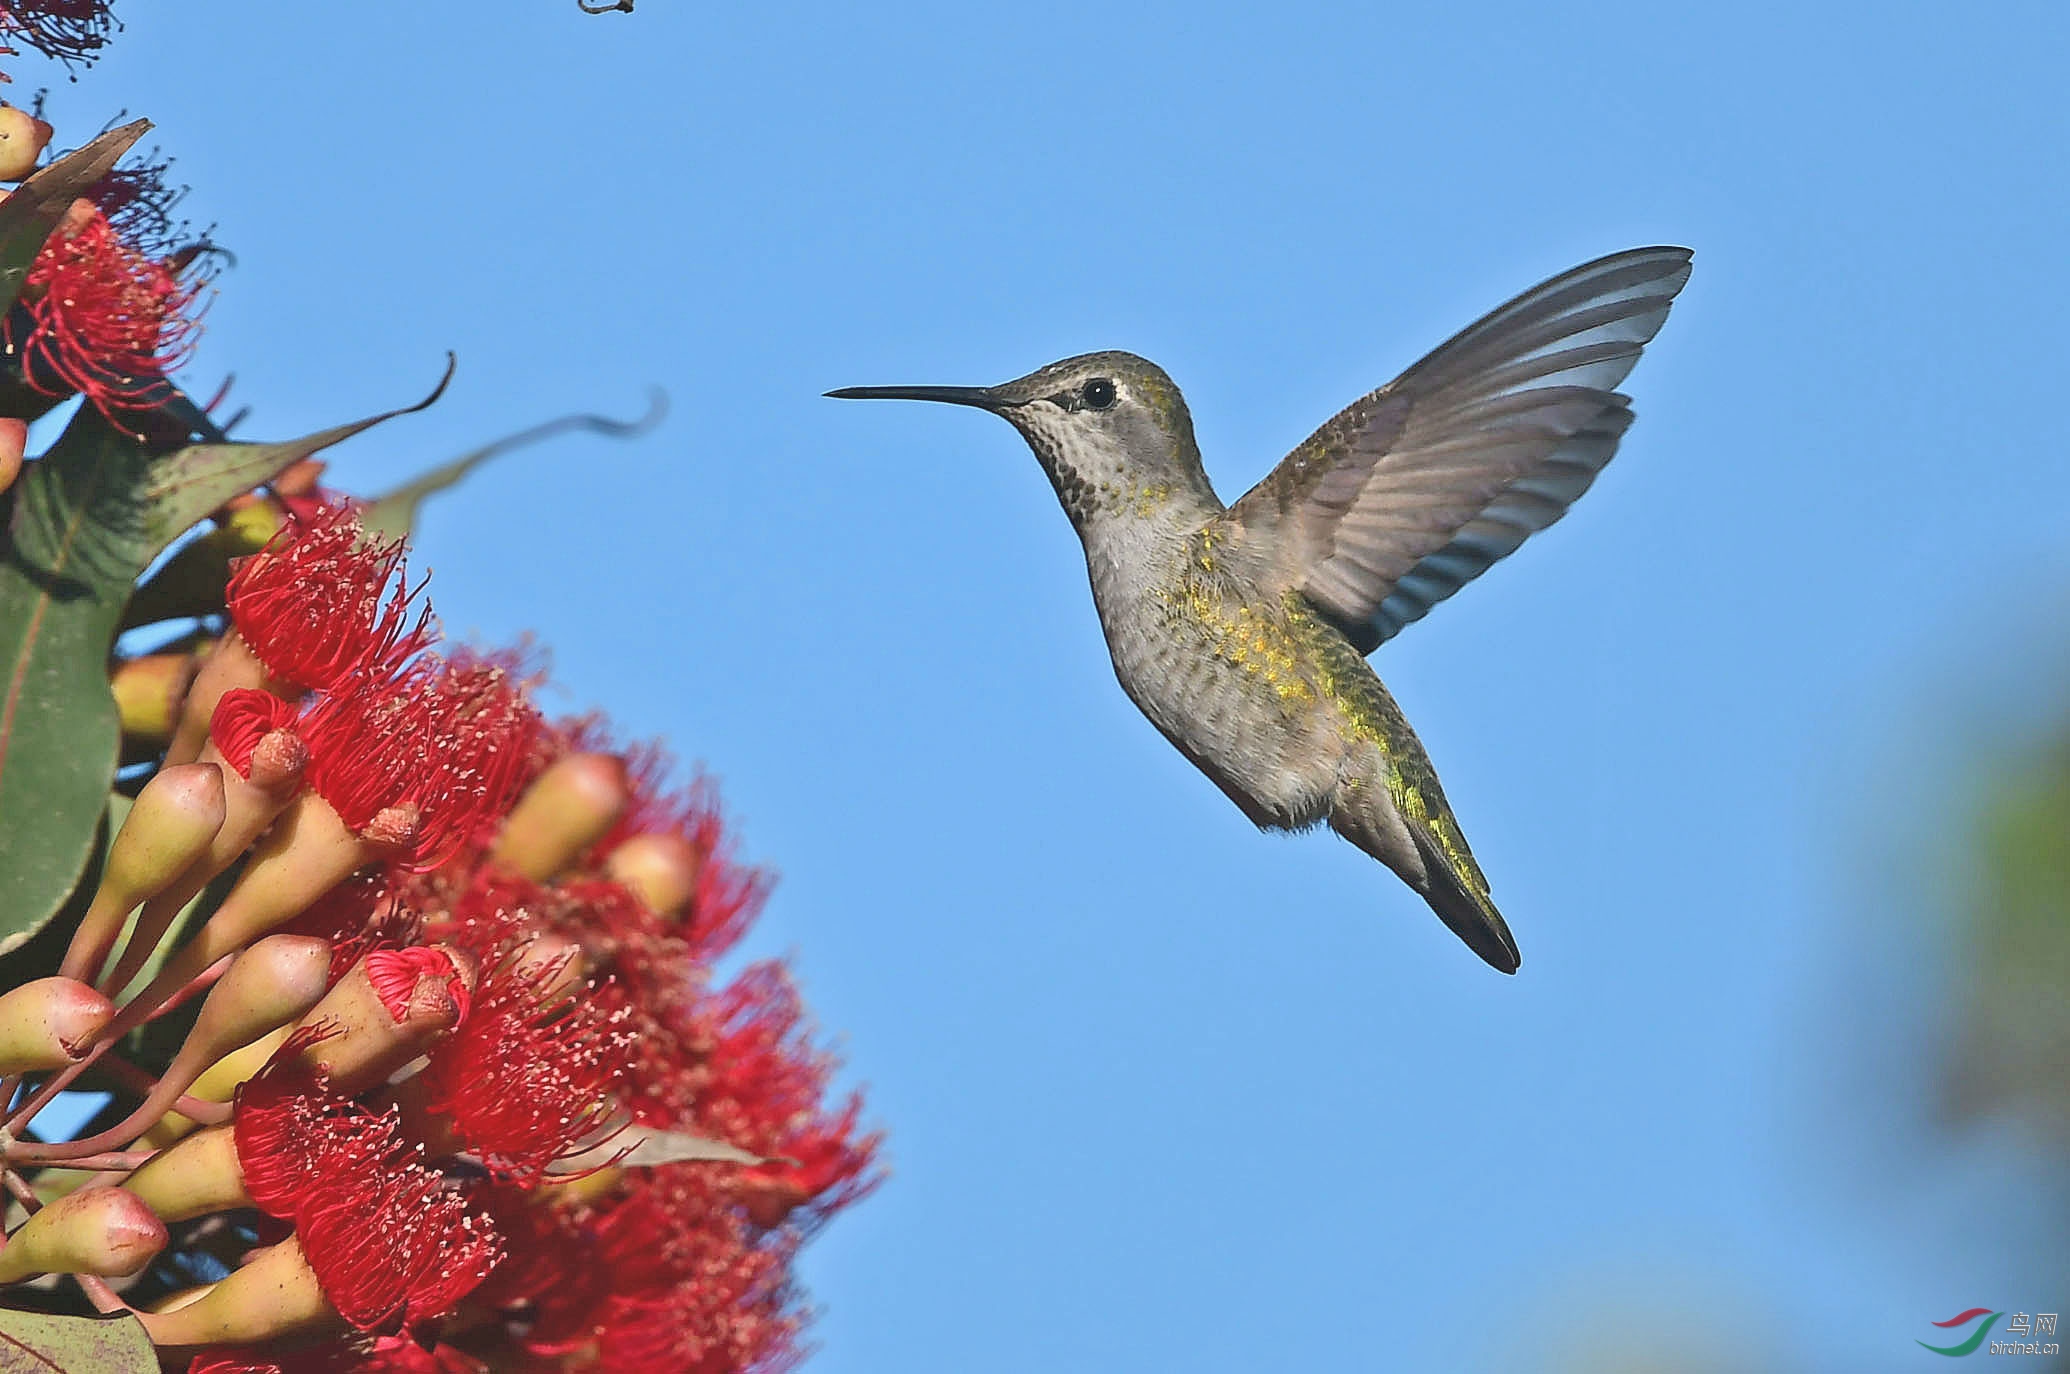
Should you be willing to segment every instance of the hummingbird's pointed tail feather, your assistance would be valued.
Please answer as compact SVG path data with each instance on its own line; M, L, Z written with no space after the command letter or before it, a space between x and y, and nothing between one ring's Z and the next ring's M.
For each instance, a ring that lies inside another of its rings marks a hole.
M1489 965L1504 973L1516 973L1521 963L1518 946L1490 897L1487 884L1412 735L1397 746L1412 751L1418 781L1404 781L1397 772L1393 785L1365 785L1339 789L1328 818L1331 827L1361 850L1387 866L1419 893L1449 928Z
M1493 903L1475 867L1464 873L1426 828L1412 823L1409 828L1425 870L1426 882L1417 889L1446 925L1488 964L1502 972L1513 975L1520 966L1520 951L1505 921Z

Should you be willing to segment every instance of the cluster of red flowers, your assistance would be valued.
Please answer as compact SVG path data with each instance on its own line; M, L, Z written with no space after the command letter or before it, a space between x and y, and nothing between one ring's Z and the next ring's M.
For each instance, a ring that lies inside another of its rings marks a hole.
M666 1372L779 1367L792 1357L801 1318L789 1263L804 1236L872 1185L877 1138L859 1130L860 1100L826 1106L833 1061L813 1045L800 1001L781 963L760 963L716 987L711 966L742 934L766 892L766 875L732 860L709 784L668 791L666 756L653 746L614 751L594 718L556 731L531 716L512 659L431 652L429 618L413 614L400 549L365 535L347 505L320 505L234 575L227 599L243 653L218 647L189 700L215 727L206 751L246 776L259 743L284 730L307 746L307 789L294 805L327 804L353 839L345 879L304 897L284 930L329 941L334 988L360 969L398 1026L420 981L461 1007L419 1048L421 1070L393 1084L306 1063L322 1036L299 1031L238 1094L232 1129L250 1201L292 1225L328 1305L361 1333L408 1332L405 1344L355 1336L269 1357L241 1347L204 1354L194 1370L581 1368Z
M233 570L224 597L229 624L191 677L162 759L114 843L143 862L116 863L77 932L59 980L75 1003L101 1005L66 1045L69 1063L5 1123L17 1131L80 1069L102 1057L141 1084L134 1114L95 1137L13 1148L8 1165L131 1169L81 1227L132 1238L91 1274L130 1274L164 1249L153 1285L191 1271L227 1223L249 1249L216 1281L151 1302L138 1316L166 1352L193 1351L193 1372L592 1370L669 1374L784 1368L796 1358L803 1315L791 1262L806 1237L875 1184L879 1138L860 1129L861 1100L830 1101L835 1062L817 1045L783 964L752 963L727 982L713 972L761 907L768 875L735 862L708 782L673 791L658 746L617 747L594 717L551 727L533 710L522 656L440 651L398 544L369 534L350 503L318 492L294 505L266 496L280 533ZM109 1053L121 1036L214 984L185 1044L156 1078ZM119 1010L109 999L136 980L178 911L242 856L244 866L199 927Z
M596 717L552 725L531 704L534 674L522 654L444 649L401 542L377 537L306 461L221 511L200 545L241 552L199 632L115 667L128 759L155 763L103 857L98 883L57 975L0 994L0 1178L31 1216L0 1248L0 1282L67 1272L102 1312L133 1311L167 1362L203 1374L598 1370L675 1374L784 1368L796 1358L804 1314L791 1263L806 1238L876 1183L879 1138L861 1129L861 1099L832 1100L835 1061L817 1044L785 965L768 961L717 974L765 900L768 875L736 861L710 784L671 785L672 762L657 745L621 745ZM75 200L28 267L0 334L0 491L22 473L25 418L75 394L134 437L205 425L167 378L195 340L195 250L177 247L162 162L112 170ZM101 0L0 0L0 33L68 63L91 59L114 24ZM136 1090L126 1118L81 1140L39 1139L36 1114L93 1066ZM52 133L34 114L0 104L0 181L29 176ZM130 1033L175 1027L182 1002L207 994L175 1052L132 1062Z

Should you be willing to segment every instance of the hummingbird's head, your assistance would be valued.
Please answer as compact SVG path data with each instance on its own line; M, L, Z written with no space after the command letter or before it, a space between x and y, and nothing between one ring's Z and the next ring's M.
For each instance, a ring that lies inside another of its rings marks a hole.
M1179 496L1213 498L1205 478L1187 407L1176 385L1157 364L1127 352L1109 351L1082 355L1056 362L1018 379L991 387L859 387L826 393L835 398L928 400L979 407L1006 418L1028 441L1076 524L1103 512L1149 514Z

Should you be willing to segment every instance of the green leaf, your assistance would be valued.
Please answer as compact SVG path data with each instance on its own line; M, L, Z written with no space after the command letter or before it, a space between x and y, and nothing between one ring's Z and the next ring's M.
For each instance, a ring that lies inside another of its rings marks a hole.
M53 449L22 472L0 550L0 955L24 942L60 908L86 863L117 760L120 730L104 672L117 625L136 578L177 536L230 497L270 479L291 464L388 418L429 405L443 390L445 380L419 404L280 444L207 443L156 456L89 406L82 406Z
M79 1317L0 1309L0 1374L157 1374L159 1367L154 1348L141 1323L134 1316Z
M449 354L447 368L434 390L420 402L294 440L268 444L231 442L195 444L151 463L141 495L149 508L151 545L146 564L164 550L178 535L223 505L230 498L273 479L289 466L387 420L427 408L439 398L452 376L453 364Z
M430 470L411 481L371 501L361 512L362 523L369 532L395 540L412 533L420 506L430 496L457 485L481 465L505 453L572 430L582 430L618 438L635 437L651 430L667 412L666 395L658 389L650 392L648 412L634 421L620 421L593 414L573 414L560 417L499 439Z
M77 197L114 167L120 157L152 127L148 120L140 119L104 133L85 146L37 171L0 203L0 313L11 307L19 296L29 270L44 243Z

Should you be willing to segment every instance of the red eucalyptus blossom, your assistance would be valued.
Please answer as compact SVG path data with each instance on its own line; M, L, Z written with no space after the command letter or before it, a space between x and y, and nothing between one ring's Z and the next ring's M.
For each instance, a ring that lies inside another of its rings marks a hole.
M235 1143L246 1191L260 1209L292 1223L328 1300L348 1322L361 1329L419 1322L448 1312L491 1271L502 1255L501 1241L488 1219L470 1208L465 1192L420 1161L421 1150L404 1141L395 1112L379 1114L332 1091L325 1077L306 1068L300 1054L324 1037L321 1029L305 1029L290 1038L263 1072L239 1089L234 1120Z
M509 808L535 754L540 720L514 682L497 667L425 657L390 675L357 667L320 696L301 721L311 752L310 785L355 833L365 832L378 815L404 813L410 817L408 832L390 837L396 863L422 869L437 865L488 822Z
M8 315L3 332L5 347L22 359L22 374L28 385L51 397L81 394L103 413L146 408L168 393L167 374L185 362L199 336L192 314L199 292L164 261L154 259L126 240L97 207L82 199L45 243L27 273L19 308Z
M406 586L405 545L369 534L349 504L320 505L292 517L263 551L239 562L228 584L225 600L240 637L274 680L294 690L329 689L356 668L375 678L391 672L428 645L433 635L428 608L410 617L415 590Z
M625 1189L586 1218L587 1253L599 1281L547 1290L535 1298L538 1315L529 1344L539 1354L594 1354L595 1367L621 1374L724 1374L744 1370L771 1371L789 1368L798 1359L797 1338L804 1321L789 1274L797 1238L757 1232L726 1201L709 1166L683 1164L636 1172Z
M434 1048L415 1086L429 1109L450 1121L464 1147L494 1173L527 1185L536 1183L552 1161L579 1152L618 1114L611 1093L625 1073L631 1045L622 1021L580 995L568 997L559 990L566 956L540 964L527 962L523 948L512 948L492 964L486 958L472 1013L457 1031Z
M434 717L427 752L440 766L429 777L422 805L436 820L440 834L434 849L442 861L463 843L482 834L511 809L522 790L542 769L550 745L544 724L526 695L532 675L510 657L461 650L453 654L429 685Z

